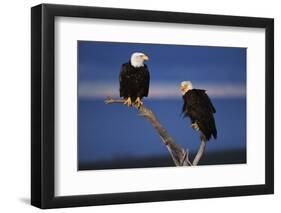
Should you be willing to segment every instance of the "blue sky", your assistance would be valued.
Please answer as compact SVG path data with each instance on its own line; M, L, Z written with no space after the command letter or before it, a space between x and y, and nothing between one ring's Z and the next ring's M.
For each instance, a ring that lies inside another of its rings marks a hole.
M119 83L118 80L121 64L129 61L130 55L134 52L143 52L151 58L147 63L150 71L151 80L150 97L170 98L179 96L178 87L181 81L188 80L192 81L195 88L203 88L208 90L210 96L224 97L245 96L246 92L246 48L240 48L211 47L197 46L175 45L147 44L122 43L106 42L78 41L79 94L81 98L101 98L104 96L118 96Z

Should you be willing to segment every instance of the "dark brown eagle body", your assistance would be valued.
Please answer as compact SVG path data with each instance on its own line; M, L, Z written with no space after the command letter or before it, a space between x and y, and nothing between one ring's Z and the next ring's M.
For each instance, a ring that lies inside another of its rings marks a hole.
M184 104L183 103L182 113L184 114L184 118L188 116L191 120L192 124L197 124L202 135L201 134L201 139L208 141L213 136L216 140L217 136L217 131L215 121L213 114L217 112L213 105L205 90L197 89L191 89L186 92L183 96Z
M148 96L149 90L150 77L149 72L147 65L144 64L143 66L139 67L133 67L130 62L129 62L122 65L119 77L120 89L120 97L126 98L131 97L132 101L134 101L138 97L142 98Z

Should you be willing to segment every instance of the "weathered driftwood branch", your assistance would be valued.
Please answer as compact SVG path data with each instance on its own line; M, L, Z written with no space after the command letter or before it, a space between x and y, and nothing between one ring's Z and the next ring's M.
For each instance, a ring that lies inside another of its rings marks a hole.
M172 159L176 166L188 166L197 165L199 161L203 155L205 148L205 142L201 142L201 144L197 154L192 164L189 160L189 152L176 143L174 139L170 137L167 131L161 124L155 116L152 111L147 108L143 105L142 104L139 108L135 105L132 105L139 111L139 115L145 117L152 125L159 135L168 150L169 154L171 155ZM111 98L107 98L105 101L106 104L120 103L124 103L126 101L121 99L115 100Z
M195 166L198 165L198 164L204 153L206 145L206 142L202 140L198 151L193 161L193 165Z

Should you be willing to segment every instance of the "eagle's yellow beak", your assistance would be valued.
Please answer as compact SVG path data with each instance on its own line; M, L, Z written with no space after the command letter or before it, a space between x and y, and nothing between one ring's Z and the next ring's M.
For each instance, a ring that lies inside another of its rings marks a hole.
M146 55L144 55L142 56L144 61L150 60L148 59L150 58Z
M180 90L183 94L184 93L187 91L187 85L182 85L180 86Z
M184 91L185 90L185 86L180 86L180 91Z

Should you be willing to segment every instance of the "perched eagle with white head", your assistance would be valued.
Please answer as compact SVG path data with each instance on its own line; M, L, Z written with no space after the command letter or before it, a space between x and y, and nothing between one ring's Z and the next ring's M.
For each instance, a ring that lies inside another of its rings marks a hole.
M189 117L191 120L192 125L191 125L193 129L199 131L200 135L200 139L206 142L212 138L217 138L217 132L214 115L213 114L217 112L210 99L206 93L206 90L198 89L193 89L191 81L183 81L181 84L180 89L182 93L184 103L182 108L182 112L184 115L184 117Z
M139 107L143 104L141 100L143 97L147 97L149 92L150 74L147 65L143 62L149 59L148 56L143 53L137 52L136 52L131 55L131 58L129 62L125 63L122 65L119 77L120 89L120 97L123 97L126 101L123 103L129 106L131 106L133 102L138 107Z

